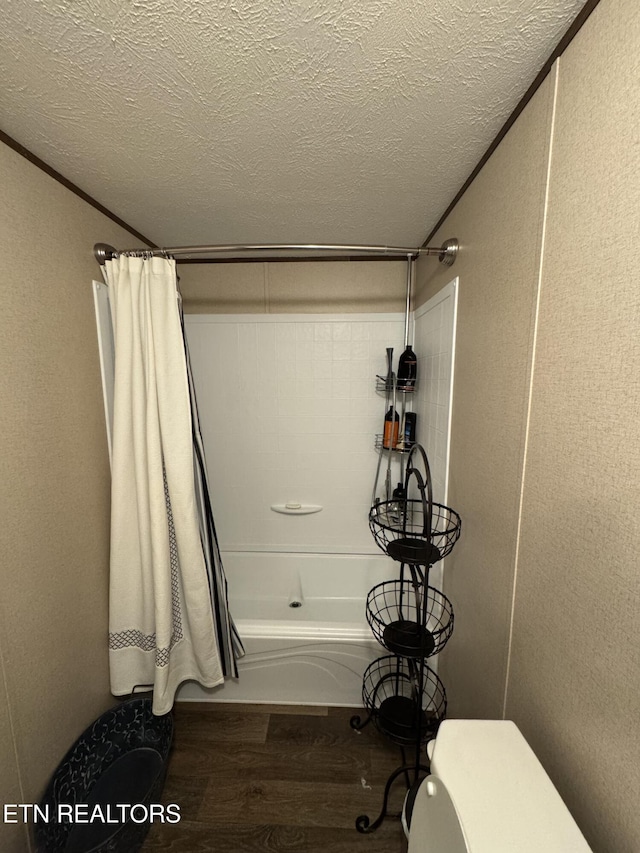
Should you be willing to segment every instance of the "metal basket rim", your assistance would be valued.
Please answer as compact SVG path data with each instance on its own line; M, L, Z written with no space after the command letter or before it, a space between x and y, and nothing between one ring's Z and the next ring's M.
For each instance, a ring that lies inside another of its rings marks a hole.
M368 608L370 598L375 591L385 586L407 586L413 589L414 585L412 580L404 578L404 580L396 579L384 581L372 587L368 592L365 606ZM429 597L436 601L442 598L449 608L453 617L453 606L449 598L440 590L435 587L429 585L425 588ZM428 594L432 592L436 594L433 597Z
M445 510L451 516L453 516L453 523L444 530L432 530L430 534L426 535L412 531L405 531L399 527L382 523L377 516L377 512L379 508L392 504L396 506L400 504L408 505L414 503L419 504L422 508L422 501L419 499L407 499L402 501L396 500L391 500L378 503L371 507L369 514L369 519L370 523L381 529L388 530L396 534L406 533L409 538L429 539L440 536L449 536L454 534L461 526L461 519L458 513L448 506L434 502L432 504L432 509L440 509ZM437 518L445 518L444 514L437 513Z
M409 659L395 654L388 654L375 659L366 669L363 675L363 692L367 678L371 676L370 671L376 666L387 662L394 665L400 660L404 671L400 673L401 677L407 676L410 677L409 666ZM446 697L446 691L443 683L436 671L427 664L424 665L425 673L428 669L430 675L435 679L436 686L438 686ZM388 672L391 677L395 673Z

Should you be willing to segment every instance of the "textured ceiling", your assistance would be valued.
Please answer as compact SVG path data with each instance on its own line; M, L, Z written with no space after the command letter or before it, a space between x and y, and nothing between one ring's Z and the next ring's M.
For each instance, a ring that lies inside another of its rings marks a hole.
M0 128L138 230L160 245L239 242L323 242L418 245L455 195L586 0L181 0L3 0L0 36Z

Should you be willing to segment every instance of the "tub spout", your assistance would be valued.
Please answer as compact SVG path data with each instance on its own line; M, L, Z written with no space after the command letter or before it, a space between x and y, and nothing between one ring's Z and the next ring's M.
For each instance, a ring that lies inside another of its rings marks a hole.
M288 606L292 608L297 608L302 607L304 600L300 578L298 577L292 588L288 601Z

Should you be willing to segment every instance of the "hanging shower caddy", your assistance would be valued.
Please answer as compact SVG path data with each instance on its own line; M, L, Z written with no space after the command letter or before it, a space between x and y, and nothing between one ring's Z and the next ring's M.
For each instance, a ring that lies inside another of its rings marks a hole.
M391 477L395 459L399 461L399 478L401 482L404 477L404 463L414 444L404 440L404 435L400 435L397 443L390 441L386 444L384 433L375 434L374 446L379 453L372 493L371 504L379 503L378 489L383 460L386 456L386 469L383 496L387 502L391 500L393 494L392 483L396 482L395 475ZM393 348L387 348L388 369L386 376L376 375L376 391L385 395L385 413L389 409L398 417L400 424L404 424L404 420L407 409L407 402L416 391L416 385L415 381L408 386L399 386L397 375L392 369ZM401 406L398 413L398 402Z
M375 495L369 515L369 525L377 545L400 566L399 577L376 585L369 592L366 604L366 618L375 638L390 653L374 661L364 673L362 696L367 715L364 720L358 715L351 717L350 726L359 731L372 721L379 732L401 748L402 764L387 779L381 812L373 823L367 815L360 815L356 821L356 829L363 834L378 828L386 816L391 786L403 774L408 788L415 786L429 769L422 757L423 745L434 737L446 711L447 704L445 688L435 671L425 662L443 649L453 631L454 615L451 603L443 593L429 585L429 569L450 553L460 535L461 519L451 508L433 502L431 475L427 455L421 445L415 444L408 452L402 499L376 500ZM410 761L405 750L410 747L415 751Z

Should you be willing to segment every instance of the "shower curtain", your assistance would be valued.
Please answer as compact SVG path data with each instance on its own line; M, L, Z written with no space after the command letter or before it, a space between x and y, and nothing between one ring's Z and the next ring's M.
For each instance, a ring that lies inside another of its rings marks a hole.
M243 651L228 611L227 590L211 510L203 450L181 312L174 261L166 258L121 256L104 264L113 320L115 361L112 468L109 646L111 688L114 695L128 695L137 687L153 687L153 713L162 715L171 709L177 688L184 680L195 680L207 688L222 683L225 675L237 675L236 659Z

